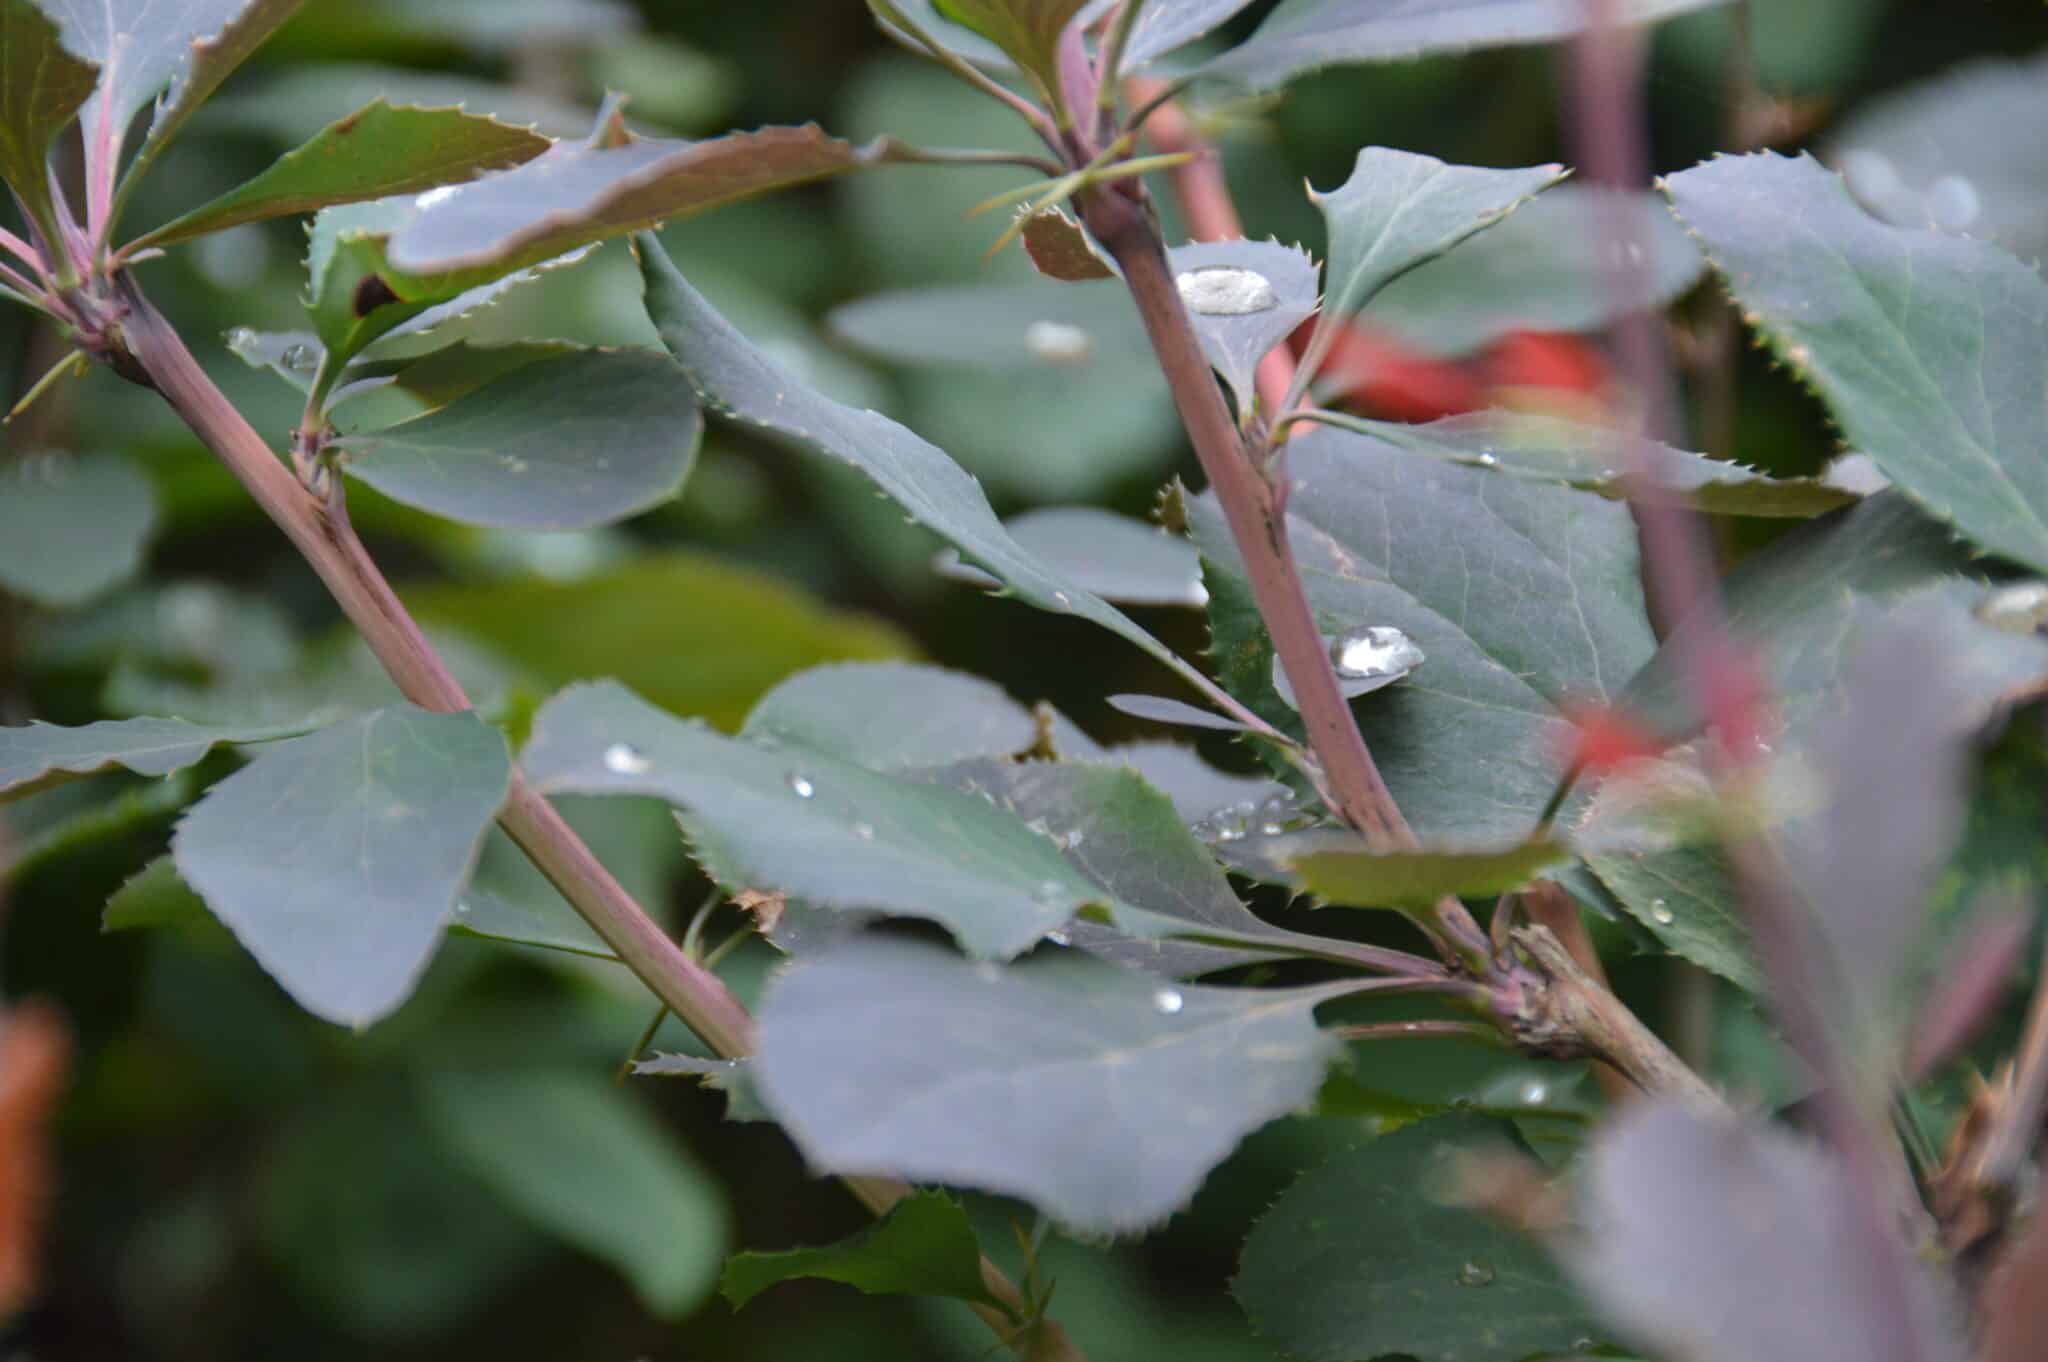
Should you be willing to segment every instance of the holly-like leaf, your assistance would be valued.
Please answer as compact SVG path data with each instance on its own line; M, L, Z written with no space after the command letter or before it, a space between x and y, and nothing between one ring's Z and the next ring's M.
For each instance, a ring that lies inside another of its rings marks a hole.
M1429 1362L1501 1362L1534 1354L1577 1352L1592 1329L1585 1308L1535 1243L1472 1209L1444 1203L1445 1152L1461 1148L1515 1148L1510 1128L1493 1119L1453 1114L1425 1120L1373 1140L1303 1175L1260 1219L1248 1236L1234 1290L1259 1332L1308 1362L1348 1362L1395 1353Z
M739 132L700 141L632 140L618 147L564 142L516 169L458 187L419 204L388 236L386 282L398 297L412 300L431 292L444 297L584 246L761 194L841 174L879 161L883 149L862 150L806 126Z
M763 1099L814 1166L839 1173L894 1173L914 1179L956 1183L1020 1196L1062 1223L1083 1231L1118 1232L1153 1225L1187 1202L1206 1174L1250 1131L1312 1099L1335 1045L1316 1029L1313 1010L1330 989L1267 991L1176 986L1069 951L1036 957L1007 969L966 961L935 945L869 936L799 962L778 977L762 999L756 1075Z
M1634 526L1626 507L1580 491L1531 483L1408 453L1370 437L1318 427L1289 441L1289 532L1312 608L1324 633L1339 638L1366 627L1398 627L1427 658L1404 681L1361 698L1353 708L1396 801L1427 844L1507 844L1525 838L1558 782L1558 754L1567 729L1558 707L1568 701L1608 702L1650 657L1654 643L1643 606ZM1189 504L1190 522L1210 568L1211 619L1222 678L1239 697L1276 723L1299 723L1272 688L1272 650L1219 507L1207 495Z
M457 108L394 107L381 98L332 124L248 182L146 234L129 249L164 245L267 219L311 213L329 206L433 190L531 160L549 149L549 140L535 133Z
M767 693L748 716L742 735L762 746L778 745L835 756L877 772L943 766L976 757L1018 755L1033 746L1038 736L1034 717L993 683L974 675L909 663L877 662L821 666L799 673Z
M1705 271L1704 257L1655 194L1629 194L1564 183L1517 210L1508 219L1388 284L1373 301L1372 325L1427 355L1462 356L1514 331L1588 331L1606 324L1617 314L1617 299L1610 282L1617 251L1645 255L1627 262L1643 271L1642 303L1659 307L1685 293ZM1617 244L1617 217L1632 233Z
M435 949L508 787L510 764L502 736L471 713L445 715L404 707L381 710L266 749L249 766L217 785L182 821L172 846L180 873L272 976L308 1011L336 1023L366 1027L403 1003Z
M1261 90L1273 89L1302 74L1340 64L1402 60L1429 54L1561 40L1581 32L1588 21L1588 8L1577 0L1283 0L1250 39L1203 68L1207 74L1228 78ZM1649 22L1715 4L1720 0L1625 0L1614 8L1622 22Z
M399 502L470 524L509 529L562 530L591 528L631 516L675 495L691 468L702 427L700 414L681 374L666 356L639 351L575 351L526 365L457 399L453 404L388 429L339 438L346 471Z
M1764 984L1753 941L1740 909L1740 894L1727 858L1717 847L1705 844L1653 850L1588 849L1584 854L1586 863L1603 888L1666 949L1752 993L1761 994Z
M135 573L158 520L151 481L128 459L115 454L66 455L23 453L0 465L0 590L44 605L63 608L80 606Z
M966 1213L957 1200L939 1191L918 1191L896 1204L881 1222L827 1247L736 1254L724 1267L719 1289L735 1310L743 1307L761 1292L779 1283L801 1277L842 1282L870 1295L914 1295L951 1298L995 1306L981 1273L979 1243Z
M1669 1099L1630 1102L1596 1139L1582 1186L1586 1234L1563 1255L1589 1300L1632 1339L1657 1352L1725 1362L1863 1362L1876 1357L1910 1357L1931 1362L1953 1362L1964 1351L1940 1329L1946 1315L1932 1279L1903 1242L1871 1238L1889 1220L1863 1205L1869 1195L1818 1148L1764 1126ZM1875 1293L1889 1299L1888 1309L1858 1308Z
M1035 509L1004 521L1004 527L1019 546L1046 564L1062 569L1070 580L1108 601L1126 604L1202 607L1208 600L1201 579L1199 555L1191 543L1156 526L1095 507L1060 507ZM977 585L1000 587L996 579L961 563L957 553L949 550L939 558L940 572Z
M1788 363L1819 390L1850 440L1907 494L1982 547L2048 569L2048 462L2039 457L2048 440L2048 407L2041 402L2041 375L2048 370L2048 286L2037 272L1993 245L1930 228L1908 229L1884 225L1856 205L1839 178L1810 159L1761 154L1720 158L1668 178L1665 186L1681 219L1695 232L1740 305Z
M241 743L259 743L304 731L302 726L249 725L235 726L202 726L174 718L135 718L97 722L79 727L63 727L35 721L20 727L0 727L0 801L22 797L66 780L119 768L144 776L160 777L197 763L218 746Z
M0 178L21 198L41 225L52 222L47 158L52 142L71 122L92 93L99 77L96 67L67 51L57 28L33 0L0 0Z
M424 1106L431 1125L464 1167L488 1185L516 1213L615 1267L630 1280L644 1305L659 1317L678 1319L707 1297L715 1285L728 1234L728 1214L717 1184L652 1116L621 1088L594 1072L439 1073L423 1081Z
M295 0L84 0L37 0L37 5L59 24L66 48L100 68L98 96L93 112L94 134L116 149L135 116L166 86L173 87L165 102L165 137L297 6Z
M825 753L770 750L664 714L614 683L571 687L538 714L523 763L536 786L547 792L644 794L679 805L683 827L706 870L725 887L780 892L820 907L887 911L939 921L976 955L1004 958L1022 952L1085 908L1110 903L1110 897L1062 858L1052 841L974 796L882 775Z
M638 238L649 312L664 342L685 369L711 411L752 425L799 446L855 466L922 524L948 539L973 566L984 568L1030 605L1087 619L1129 641L1205 692L1214 689L1205 676L1112 606L1022 548L1000 525L976 481L941 451L878 413L846 407L805 386L750 344L687 283L651 236Z
M1024 70L1031 73L1048 89L1059 89L1058 48L1063 31L1090 0L933 0L938 12L989 39Z
M1208 34L1251 4L1251 0L1150 0L1139 13L1124 49L1123 73L1136 71Z
M1427 850L1409 853L1376 854L1363 850L1321 849L1293 858L1291 864L1306 889L1332 904L1369 907L1422 908L1447 896L1490 897L1518 889L1570 858L1570 852L1556 840L1541 838L1496 851Z
M1722 591L1725 626L1731 638L1757 661L1773 705L1796 720L1840 674L1843 647L1854 613L1844 602L1861 601L1880 605L1968 570L1971 557L1950 533L1897 492L1884 492L1793 531L1740 563L1726 578ZM1683 737L1698 723L1684 653L1699 626L1681 620L1658 652L1617 696L1622 710L1666 737Z
M1997 243L2023 260L2037 260L2048 248L2048 146L2036 139L2007 139L2005 128L2038 126L2048 115L2048 52L2022 58L1986 57L1951 66L1931 78L1859 103L1849 118L1829 138L1828 162L1841 170L1852 193L1878 216L1901 227L1939 226Z
M1507 217L1519 206L1564 178L1565 169L1557 164L1510 170L1448 165L1433 157L1372 146L1359 152L1351 177L1335 191L1310 194L1329 226L1324 312L1318 330L1339 324L1363 308L1390 282Z
M1626 478L1633 470L1618 432L1541 413L1489 410L1417 425L1328 414L1329 423L1372 436L1411 451L1532 480L1560 483L1616 499L1658 497L1660 493L1676 494L1667 499L1708 512L1765 517L1810 517L1851 503L1858 498L1821 478L1778 479L1746 467L1652 442L1642 444L1655 487L1631 486Z
M1261 360L1317 310L1321 286L1315 263L1305 250L1271 241L1237 241L1188 243L1169 252L1184 304L1210 363L1230 387L1241 413L1251 411L1257 398L1254 376Z
M305 0L240 0L240 4L226 7L227 18L217 8L209 17L209 23L221 17L219 26L193 33L188 56L176 69L168 90L158 103L143 145L125 173L114 215L157 156L235 70L302 6Z

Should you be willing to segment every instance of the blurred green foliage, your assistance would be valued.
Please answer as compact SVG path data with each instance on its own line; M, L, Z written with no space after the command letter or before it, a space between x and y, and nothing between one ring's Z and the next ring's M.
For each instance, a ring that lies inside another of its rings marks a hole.
M872 1299L824 1282L778 1286L774 1303L736 1316L691 1275L725 1249L828 1242L862 1223L843 1191L810 1178L772 1128L724 1123L722 1097L687 1083L636 1083L626 1093L666 1129L633 1127L628 1164L655 1140L691 1150L668 1190L675 1262L634 1290L573 1206L500 1195L510 1176L446 1130L455 1119L518 1119L529 1097L561 1121L519 1151L531 1167L597 1097L582 1086L626 1057L652 1006L615 964L454 938L397 1017L357 1035L306 1018L205 918L172 931L101 934L99 905L163 851L177 807L234 763L220 757L165 784L113 776L35 796L5 810L4 994L54 999L78 1035L73 1082L56 1131L59 1179L41 1305L14 1324L8 1352L58 1362L271 1358L752 1359L983 1358L989 1339L958 1305ZM1141 731L1099 697L1165 689L1158 666L1089 626L991 601L930 571L935 542L867 490L728 429L712 432L684 498L617 530L532 536L453 527L356 489L356 522L488 708L515 721L563 681L616 675L667 707L730 727L782 676L825 659L919 656L994 677L1025 702L1049 699L1105 740ZM233 186L370 96L467 107L573 136L608 86L629 93L636 124L675 136L812 118L845 135L1022 149L1018 122L882 40L855 0L669 3L617 0L313 0L169 152L132 210L149 227ZM1157 385L1133 364L1015 374L872 358L824 323L831 308L889 288L1029 281L1020 252L984 257L1001 224L965 210L1017 182L1014 172L897 167L743 206L663 232L677 261L735 323L834 396L896 414L982 476L1001 513L1081 500L1143 516L1164 479L1194 474ZM7 429L4 459L47 447L129 456L154 486L154 533L140 574L111 588L45 561L62 612L0 579L0 722L160 711L358 709L390 695L289 547L155 397L94 371ZM1516 50L1313 76L1271 102L1206 104L1200 118L1222 146L1248 232L1324 248L1302 181L1333 186L1367 143L1493 166L1564 159L1554 53ZM1273 1357L1224 1293L1248 1224L1301 1169L1396 1119L1387 1103L1351 1101L1257 1134L1167 1229L1135 1245L1044 1244L1060 1317L1095 1355L1240 1362ZM2030 53L2048 39L2048 10L2015 0L1956 10L1933 0L1757 0L1752 30L1765 89L1814 103L1810 139L1893 90L1975 55ZM146 283L260 431L281 434L298 415L294 393L210 342L234 327L301 327L302 225L243 227L143 267ZM614 244L463 324L478 342L544 335L607 345L651 342L631 259ZM1712 11L1661 31L1651 85L1658 167L1677 170L1728 144L1723 87L1729 16ZM1754 352L1742 358L1734 444L1745 461L1785 475L1817 471L1835 444L1814 401ZM663 817L614 826L607 851L677 919L702 896ZM9 402L58 357L53 336L13 309L0 317ZM1186 655L1205 643L1189 613L1155 608L1142 619ZM971 1205L988 1245L1011 1245L1014 1209L982 1198ZM1513 1061L1458 1055L1473 1090L1517 1081ZM535 1097L506 1088L508 1070L581 1075ZM1377 1070L1356 1080L1370 1094L1442 1082ZM728 965L745 989L768 961L751 946ZM71 533L138 533L128 524L60 521ZM569 1201L613 1195L602 1180L557 1189ZM1721 1026L1736 1048L1755 1026L1743 1011ZM656 1047L689 1048L671 1022Z

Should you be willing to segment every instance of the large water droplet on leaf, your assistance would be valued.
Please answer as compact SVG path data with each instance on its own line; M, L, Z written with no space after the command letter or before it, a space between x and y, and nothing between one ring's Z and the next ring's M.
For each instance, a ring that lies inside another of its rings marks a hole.
M1183 301L1193 313L1215 316L1242 316L1266 311L1278 306L1278 294L1269 280L1257 271L1229 266L1216 266L1183 273L1177 276L1176 283Z
M644 754L629 744L617 743L607 748L603 756L603 762L608 771L621 775L642 775L651 768L651 762Z
M788 774L787 782L791 790L801 799L811 799L815 793L815 787L811 781L800 772L792 772Z
M1184 996L1179 990L1171 988L1161 988L1154 993L1152 1001L1154 1009L1162 1014L1171 1015L1179 1013L1183 1009L1185 1002Z
M1342 694L1350 700L1397 682L1427 660L1424 653L1405 632L1395 626L1365 626L1339 636L1325 636L1325 642ZM1277 654L1272 662L1272 683L1278 695L1292 707L1299 709L1298 698Z

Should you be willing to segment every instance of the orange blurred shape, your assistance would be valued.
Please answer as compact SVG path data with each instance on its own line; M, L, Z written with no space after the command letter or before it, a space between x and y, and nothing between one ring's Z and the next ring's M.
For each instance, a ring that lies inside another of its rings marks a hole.
M1575 769L1590 774L1608 774L1632 764L1656 758L1667 746L1632 716L1612 706L1589 703L1566 704L1565 717L1570 725L1562 754L1567 769Z
M0 1321L17 1314L33 1297L38 1275L40 1232L53 1184L47 1129L67 1072L71 1048L68 1030L55 1009L33 1002L17 1007L0 1020Z
M1527 406L1533 393L1595 398L1607 391L1609 372L1602 354L1585 340L1571 334L1522 331L1509 333L1474 355L1458 360L1435 359L1419 354L1394 339L1353 323L1342 328L1331 348L1317 385L1325 400L1357 408L1382 419L1420 423L1495 406ZM1297 335L1297 351L1305 347L1306 332Z

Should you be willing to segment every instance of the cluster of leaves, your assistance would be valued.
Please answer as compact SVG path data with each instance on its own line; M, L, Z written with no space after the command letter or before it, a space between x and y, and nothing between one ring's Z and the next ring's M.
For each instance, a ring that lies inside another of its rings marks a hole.
M124 243L116 226L138 180L203 102L296 6L238 0L181 9L0 0L0 169L26 216L8 291L109 363L150 254L268 219L312 215L302 328L232 332L228 348L302 396L298 476L344 473L395 503L482 530L583 531L614 525L678 494L710 423L800 452L819 480L858 478L950 548L943 569L1030 608L1108 630L1206 702L1121 695L1127 713L1247 738L1271 778L1228 774L1170 743L1106 746L972 675L883 658L893 643L824 618L791 624L793 676L704 722L649 684L557 683L590 674L573 587L547 618L498 618L458 588L420 607L500 638L523 666L479 659L479 710L437 714L395 699L359 655L279 663L245 622L198 687L164 673L126 677L124 718L0 728L0 800L128 772L175 837L106 907L108 928L226 929L306 1012L357 1029L393 1016L451 934L589 958L612 954L496 826L516 777L596 827L662 805L712 889L790 960L760 988L752 1056L665 1056L639 1068L713 1080L737 1121L775 1121L816 1170L997 1192L1080 1234L1135 1233L1173 1216L1247 1135L1288 1112L1370 1114L1376 1133L1285 1190L1246 1241L1236 1291L1258 1331L1303 1358L1508 1358L1612 1343L1705 1359L1956 1356L1945 1281L1907 1256L1857 1134L1897 1101L1921 1035L1951 1000L1907 968L1926 948L1966 951L2004 917L2009 865L1969 855L1970 828L2033 796L1979 775L1976 746L2048 680L2048 569L2047 289L2035 268L1949 224L1877 220L1810 157L1727 156L1669 177L1656 200L1557 187L1563 168L1483 169L1369 147L1339 187L1310 196L1326 227L1326 262L1272 241L1189 244L1170 255L1194 330L1247 431L1259 430L1258 364L1313 318L1293 401L1359 318L1453 352L1529 325L1598 326L1599 224L1620 220L1659 301L1713 270L1753 328L1891 484L1872 495L1628 439L1585 420L1498 410L1416 428L1308 409L1284 442L1285 532L1363 734L1423 850L1373 850L1319 808L1314 758L1217 492L1167 497L1167 532L1081 506L1000 519L979 481L937 445L758 344L710 303L650 228L774 190L945 154L782 127L688 141L642 136L609 104L586 136L558 139L462 110L369 101L250 179ZM1666 1099L1638 1101L1596 1131L1566 1069L1489 1086L1380 1091L1374 1051L1503 1003L1482 979L1382 943L1446 894L1480 902L1552 878L1617 933L1775 1003L1799 1060L1843 1116L1821 1142ZM491 1069L417 1075L441 1158L460 1160L517 1214L619 1265L652 1308L679 1313L710 1290L725 1240L722 1207L693 1163L591 1073ZM1245 1L1113 6L1076 0L876 1L879 18L957 70L1015 78L1062 131L1090 125L1089 100L1231 22ZM1727 578L1725 626L1767 680L1778 723L1743 789L1712 796L1690 663L1713 619L1652 631L1629 496L1802 523ZM1093 363L1136 405L1121 359L1141 334L1116 272L1084 238L1105 279L886 293L841 309L835 328L875 354L987 371ZM1289 0L1192 75L1262 91L1326 66L1569 37L1585 22L1577 4ZM87 600L130 571L153 523L148 491L120 460L17 460L0 503L0 584L53 606ZM989 1291L969 1210L930 1191L837 1248L734 1257L721 1280L735 1306L789 1276L959 1299L1032 1323ZM471 340L477 316L630 237L654 349ZM1467 1208L1445 1146L1576 1161L1578 1222L1537 1244ZM1588 705L1631 715L1661 756L1575 784L1571 714ZM1204 609L1214 667L1184 657L1123 606ZM1733 865L1764 828L1777 851L1773 901L1746 909ZM1248 903L1266 884L1309 899L1315 932L1279 926ZM84 168L81 214L45 165L75 118ZM680 563L645 595L724 585ZM1665 0L1619 7L1638 21L1702 6ZM127 126L154 99L154 121L124 163Z

